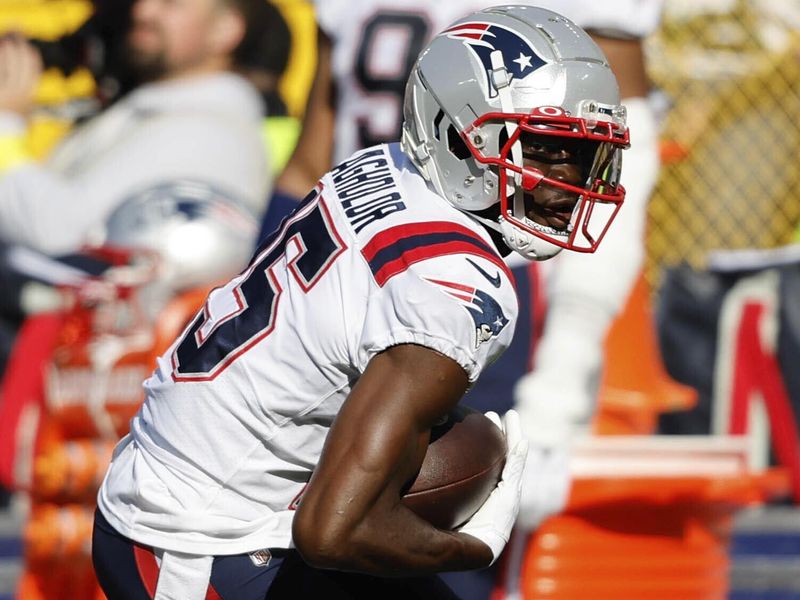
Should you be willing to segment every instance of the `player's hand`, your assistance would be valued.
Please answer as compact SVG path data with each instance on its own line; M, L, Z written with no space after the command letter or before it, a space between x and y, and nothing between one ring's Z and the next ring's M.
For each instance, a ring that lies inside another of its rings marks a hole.
M471 535L488 545L492 552L494 562L499 556L508 541L512 529L516 520L519 507L522 481L528 449L528 443L522 433L518 414L513 410L509 410L501 420L497 414L492 412L485 414L505 433L507 448L506 460L501 476L500 482L481 507L458 531Z
M0 37L0 110L14 112L26 117L33 107L35 93L42 74L42 61L39 52L23 37L16 33Z

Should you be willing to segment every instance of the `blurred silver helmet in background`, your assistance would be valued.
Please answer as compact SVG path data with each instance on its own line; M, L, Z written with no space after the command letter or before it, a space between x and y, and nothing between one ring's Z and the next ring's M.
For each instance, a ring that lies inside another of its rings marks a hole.
M255 218L241 201L207 183L194 181L176 181L155 185L129 197L111 214L106 223L104 245L114 248L153 251L159 255L161 260L159 279L175 292L218 283L239 272L248 262L255 244L258 228Z
M528 259L548 259L563 248L587 252L594 251L624 200L624 189L618 184L622 149L629 145L624 109L619 103L618 85L602 52L585 32L566 18L547 10L530 6L500 6L469 14L438 35L421 54L410 75L405 95L402 147L436 191L454 205L502 234L505 244ZM524 144L539 144L570 143L581 147L583 183L572 185L523 164ZM533 196L545 188L572 195L568 224L558 228L535 222L532 215Z

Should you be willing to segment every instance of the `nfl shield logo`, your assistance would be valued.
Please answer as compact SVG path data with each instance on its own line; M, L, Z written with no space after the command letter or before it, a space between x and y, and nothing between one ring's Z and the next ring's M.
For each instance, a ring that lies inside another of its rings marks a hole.
M264 567L268 566L271 560L272 556L271 552L267 549L263 549L255 551L249 554L251 560L256 567Z

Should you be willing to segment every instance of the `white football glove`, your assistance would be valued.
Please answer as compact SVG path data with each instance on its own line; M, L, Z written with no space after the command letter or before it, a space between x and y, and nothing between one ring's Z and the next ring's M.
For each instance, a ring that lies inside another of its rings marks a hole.
M511 532L516 520L519 508L522 480L528 448L528 442L523 436L517 411L509 410L502 419L494 412L487 412L486 417L493 421L505 435L507 447L506 459L499 483L481 507L458 531L473 536L488 545L492 552L493 558L492 563L496 561L509 539Z

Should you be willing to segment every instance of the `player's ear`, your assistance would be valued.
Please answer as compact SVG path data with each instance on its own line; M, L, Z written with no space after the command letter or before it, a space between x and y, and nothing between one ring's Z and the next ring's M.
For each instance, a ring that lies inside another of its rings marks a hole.
M210 42L220 54L230 54L235 50L244 37L246 30L246 22L242 14L230 8L226 7L219 11L212 29L210 33Z

